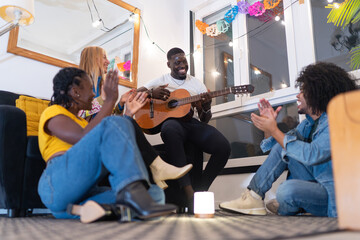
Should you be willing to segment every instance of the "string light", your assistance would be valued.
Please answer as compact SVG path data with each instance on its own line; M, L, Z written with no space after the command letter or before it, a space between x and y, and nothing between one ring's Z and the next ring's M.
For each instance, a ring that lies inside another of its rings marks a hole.
M139 15L133 12L132 11L131 15L130 15L128 20L131 22L135 22L139 17Z
M332 0L327 0L328 3L332 3L334 1Z
M221 75L218 71L214 70L213 72L212 70L212 75L215 77L219 76L220 75Z
M277 15L275 18L275 21L279 21L281 19L280 16Z
M165 54L167 53L158 45L158 44L151 40L147 28L141 15L140 16L140 20L143 26L144 26L145 32L150 42L152 43L151 46L153 46L155 45L159 50ZM259 26L253 29L252 29L236 38L233 39L235 40L239 39L241 38L260 28L267 23L271 21L271 19L269 19ZM200 49L201 49L198 45L198 48L192 53L186 54L186 56L190 56L188 55L193 54L193 57L196 57L200 55ZM283 9L284 12L290 7L296 3L300 1L298 0L293 1L290 5ZM232 47L234 42L230 41L229 44L230 47ZM284 20L283 20L280 22L284 25L286 24ZM213 44L206 47L212 46L214 46L217 44ZM335 5L338 5L337 7L339 7L339 5L340 4L335 3ZM136 15L134 13L136 9L136 7L132 14ZM276 17L279 17L281 20L280 16L276 16L275 19L277 22ZM273 23L268 26L270 27Z
M95 28L99 28L100 25L102 20L100 19L97 20L93 22L92 21L92 26Z

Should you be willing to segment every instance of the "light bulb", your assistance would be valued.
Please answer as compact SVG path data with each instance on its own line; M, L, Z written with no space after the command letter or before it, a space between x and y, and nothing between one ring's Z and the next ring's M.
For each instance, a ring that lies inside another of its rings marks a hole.
M213 72L212 70L212 75L215 77L219 76L220 75L221 75L218 71L214 70Z
M99 27L101 23L101 19L99 19L95 21L92 23L92 25L94 28L98 28Z
M231 47L233 46L233 42L231 40L229 43L230 48Z
M326 0L329 2L327 3L332 3L334 1L332 0Z
M339 8L341 6L337 3L335 3L334 6L335 8Z
M139 15L134 13L131 13L130 17L129 15L129 21L132 22L136 21L138 19Z
M134 13L130 13L132 14L130 15L128 20L131 22L134 22Z
M279 21L280 19L279 15L278 17L277 15L275 18L275 21Z

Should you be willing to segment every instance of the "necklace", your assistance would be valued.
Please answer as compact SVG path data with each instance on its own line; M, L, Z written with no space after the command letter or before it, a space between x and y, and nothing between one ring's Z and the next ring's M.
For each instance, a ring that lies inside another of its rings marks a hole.
M170 77L171 79L178 87L183 85L185 82L187 78L183 80L179 80L175 81L177 80L175 79L171 76ZM178 81L183 81L179 84L177 81Z

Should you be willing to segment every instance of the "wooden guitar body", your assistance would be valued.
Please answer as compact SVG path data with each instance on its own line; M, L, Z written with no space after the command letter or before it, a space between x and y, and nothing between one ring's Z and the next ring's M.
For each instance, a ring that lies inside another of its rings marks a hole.
M150 103L148 103L143 107L135 114L135 118L138 124L141 128L145 130L147 129L151 129L159 125L168 118L179 118L183 117L189 113L192 104L180 105L182 106L176 104L178 100L183 98L190 97L189 92L183 89L179 89L170 93L170 97L165 101L157 99L153 99L153 111L154 115L151 119L150 112Z
M135 118L139 126L147 133L154 134L160 132L160 126L162 122L169 118L181 118L187 115L190 111L191 103L196 102L201 100L201 94L193 96L190 96L190 94L187 90L183 89L178 89L170 93L170 97L165 101L157 99L152 99L152 104L148 103L143 107L135 114ZM208 92L212 98L232 93L233 94L238 94L251 93L254 91L254 87L251 85L243 85L239 86L235 86L212 92Z

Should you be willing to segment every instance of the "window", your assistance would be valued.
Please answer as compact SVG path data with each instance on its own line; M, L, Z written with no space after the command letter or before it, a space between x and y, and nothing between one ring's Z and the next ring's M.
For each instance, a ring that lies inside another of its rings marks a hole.
M249 75L250 83L256 88L252 95L253 96L275 90L290 87L286 39L285 27L282 21L284 17L281 13L283 10L282 3L273 10L267 10L265 15L258 17L250 16L248 13L246 16L247 28L249 59ZM281 16L280 21L275 21L273 17L277 15Z
M360 22L353 24L349 24L344 28L335 26L331 23L327 23L327 17L331 10L331 9L324 7L329 3L326 1L312 0L311 5L312 15L313 21L314 41L316 57L316 61L324 61L331 62L343 68L348 71L352 71L347 63L351 60L350 59L349 51L354 47L360 43L359 33L360 29Z
M234 86L234 72L233 59L232 38L232 23L230 23L227 31L217 36L212 37L205 34L203 36L203 62L204 60L203 66L204 82L207 87L213 91L217 90L221 90L229 86ZM214 24L219 20L223 19L225 14L231 7L230 5L214 13L204 17L202 21L206 23L210 26ZM224 103L235 99L234 95L225 95L214 99L212 104L214 105Z
M259 114L258 110L254 111L249 111L245 112L217 118L210 121L210 124L218 129L229 140L231 147L231 153L230 158L237 158L257 156L264 155L260 148L260 144L264 137L264 133L253 125L250 118L251 113ZM293 102L282 105L282 109L279 114L277 118L278 126L281 131L286 132L294 128L298 125L299 121L299 116L297 112L297 102Z

